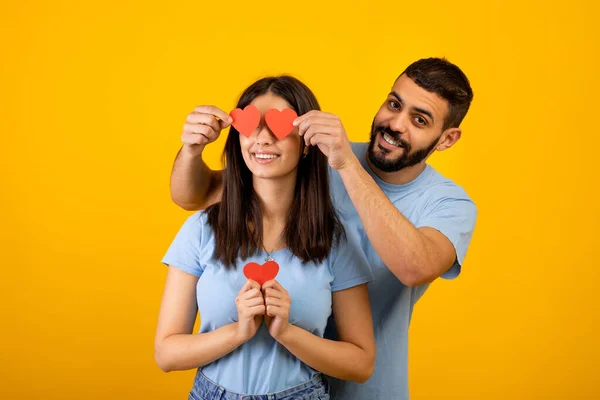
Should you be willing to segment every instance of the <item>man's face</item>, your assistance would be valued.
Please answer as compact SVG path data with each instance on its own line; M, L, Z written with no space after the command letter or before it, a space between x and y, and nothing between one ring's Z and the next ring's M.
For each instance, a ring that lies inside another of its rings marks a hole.
M395 172L418 164L425 161L439 143L445 118L448 112L448 102L436 94L426 91L405 75L401 75L395 83L390 93L373 120L368 156L370 163L377 168L384 172Z

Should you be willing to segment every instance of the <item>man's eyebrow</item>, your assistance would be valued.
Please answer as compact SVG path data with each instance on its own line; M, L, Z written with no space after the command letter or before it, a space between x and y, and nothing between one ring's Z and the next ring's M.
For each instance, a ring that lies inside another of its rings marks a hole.
M388 94L391 95L394 97L402 104L404 103L402 99L398 93L394 91L392 91Z
M413 107L413 111L414 109L415 111L426 115L431 119L432 123L434 123L434 118L431 112L427 110L421 108Z
M417 107L413 107L412 109L417 112L426 115L431 119L432 123L434 123L434 119L433 114L429 111L425 109ZM404 102L401 97L397 92L393 91L391 91L389 95L393 96L394 97L402 104L404 104Z

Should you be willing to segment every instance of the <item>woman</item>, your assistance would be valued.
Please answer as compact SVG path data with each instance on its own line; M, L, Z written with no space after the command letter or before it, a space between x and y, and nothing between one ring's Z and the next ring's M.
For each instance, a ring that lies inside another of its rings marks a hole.
M237 108L256 107L260 116L257 129L240 134L232 125L225 145L222 201L189 217L177 235L163 260L169 267L156 334L155 359L163 371L198 368L190 399L233 399L247 393L259 400L275 393L277 399L328 399L327 386L321 373L341 379L364 382L372 375L375 353L371 315L366 286L371 277L367 262L357 243L349 242L335 213L329 195L326 158L315 146L305 147L296 129L280 140L274 135L264 117L269 110L293 109L299 116L320 106L309 88L295 78L283 76L259 80L246 89L239 100ZM217 133L230 124L228 115L213 107L204 107L187 118ZM243 275L249 263L264 264L272 259L280 266L276 277L261 284ZM323 333L333 311L339 341L323 339ZM197 311L202 319L199 334L192 333Z

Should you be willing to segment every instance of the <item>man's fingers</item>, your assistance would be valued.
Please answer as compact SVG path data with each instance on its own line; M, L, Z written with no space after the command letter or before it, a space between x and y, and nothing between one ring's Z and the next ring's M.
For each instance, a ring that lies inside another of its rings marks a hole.
M323 126L330 126L335 127L339 129L340 124L339 120L331 118L324 118L320 116L318 117L310 118L305 120L301 122L298 128L300 136L303 136L308 129L312 126L316 125Z
M319 133L310 138L310 145L316 145L323 144L329 147L330 148L334 143L337 139L331 135Z
M195 112L188 115L186 119L187 124L201 124L210 126L215 132L221 131L221 126L218 120L212 115L199 113L195 113Z
M187 133L201 134L212 140L217 139L218 135L211 127L207 125L197 124L193 124L185 123L183 131Z
M311 125L306 131L303 137L306 145L310 144L311 138L317 134L321 134L332 135L339 132L339 127L332 126L328 125Z
M181 140L184 144L189 145L201 145L206 144L211 140L202 134L190 133L188 133L184 132L181 137Z
M231 116L224 111L217 107L213 106L199 106L194 109L194 112L199 113L211 114L212 115L220 119L229 123L231 123L232 120Z
M318 117L330 119L340 119L337 115L317 110L312 110L302 115L297 118L292 122L294 126L298 126L299 125L304 121L313 117Z
M220 127L221 130L226 128L230 126L233 120L230 118L229 120L225 120L219 119L219 123Z

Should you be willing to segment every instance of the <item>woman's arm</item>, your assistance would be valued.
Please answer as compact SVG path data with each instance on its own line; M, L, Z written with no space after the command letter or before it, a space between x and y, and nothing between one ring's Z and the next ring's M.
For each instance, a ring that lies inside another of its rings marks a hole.
M372 317L366 284L339 291L333 293L333 309L339 340L335 341L319 337L301 328L286 323L289 313L289 298L286 291L275 281L271 281L262 286L265 291L265 302L267 306L267 323L272 336L293 354L309 366L330 376L345 380L350 380L362 383L369 379L373 372L375 359L375 346L372 322Z
M196 298L196 285L199 278L170 266L161 305L155 341L155 359L159 367L165 372L191 369L205 365L227 354L251 338L255 333L264 313L264 302L258 284L247 283L242 289L236 301L238 307L239 321L229 324L210 332L198 334L192 333L197 311ZM247 312L244 317L241 312Z

